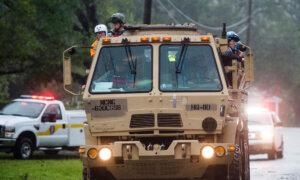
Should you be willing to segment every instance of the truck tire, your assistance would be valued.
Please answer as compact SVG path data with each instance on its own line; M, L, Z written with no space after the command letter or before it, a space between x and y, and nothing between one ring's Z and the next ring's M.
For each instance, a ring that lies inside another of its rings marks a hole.
M47 155L57 155L59 151L60 150L44 150L44 153Z
M248 140L244 134L247 134L247 131L243 131L242 133L236 133L238 134L236 138L236 148L234 153L234 157L232 162L229 168L229 179L232 180L250 180L250 170L249 163L248 144Z
M241 180L242 178L242 165L241 148L241 141L242 141L240 137L237 138L235 153L234 151L234 155L231 165L230 163L229 172L229 180Z
M250 180L250 164L249 151L249 147L248 130L248 126L246 123L245 128L243 132L243 147L242 145L243 151L242 151L243 153L243 180Z
M14 157L18 159L24 159L22 160L29 159L33 156L32 155L34 150L33 143L31 139L26 137L23 137L23 138L17 141L14 151Z

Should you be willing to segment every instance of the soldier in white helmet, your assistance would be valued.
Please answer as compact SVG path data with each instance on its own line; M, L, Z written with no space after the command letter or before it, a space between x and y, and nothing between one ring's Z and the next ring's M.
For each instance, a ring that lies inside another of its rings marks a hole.
M100 38L106 36L107 34L107 26L103 24L100 24L96 26L95 25L94 32L96 35L96 39L91 46L93 47L90 50L90 54L92 58L93 58L96 52L97 45Z

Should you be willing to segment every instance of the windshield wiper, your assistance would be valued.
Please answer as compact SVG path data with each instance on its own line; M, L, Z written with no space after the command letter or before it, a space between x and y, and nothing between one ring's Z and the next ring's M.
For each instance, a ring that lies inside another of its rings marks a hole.
M8 115L17 116L23 116L25 115L14 113Z
M180 74L182 70L186 54L188 48L189 38L184 38L184 40L182 42L181 52L180 52L178 64L177 63L175 71L176 75L176 85L178 88L178 74Z
M134 79L133 86L135 86L136 76L136 70L137 60L136 56L134 59L133 57L130 45L127 43L129 42L127 38L122 40L124 41L123 42L127 58L128 63L130 70L131 74L135 75L134 76Z

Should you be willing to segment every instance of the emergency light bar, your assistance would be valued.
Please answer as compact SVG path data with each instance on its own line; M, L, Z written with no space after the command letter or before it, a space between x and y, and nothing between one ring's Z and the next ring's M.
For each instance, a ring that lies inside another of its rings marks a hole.
M44 96L30 95L21 95L21 98L26 99L30 99L45 100L54 100L54 97L52 96Z

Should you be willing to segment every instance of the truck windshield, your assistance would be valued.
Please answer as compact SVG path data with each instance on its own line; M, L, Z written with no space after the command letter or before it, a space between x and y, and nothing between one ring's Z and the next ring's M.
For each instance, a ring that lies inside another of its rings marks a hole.
M273 124L271 116L271 114L267 113L259 113L255 114L248 114L248 125L271 125Z
M160 90L163 91L220 91L222 90L222 86L218 72L213 52L211 47L207 45L198 45L179 44L175 45L160 45Z
M148 45L124 45L122 46L106 46L101 49L92 79L91 84L89 89L90 93L115 93L138 92L148 92L152 90L152 46Z
M2 110L0 110L0 115L8 115L19 116L23 116L33 118L37 118L45 107L45 104L43 103L32 102L18 101L13 101L2 108Z

